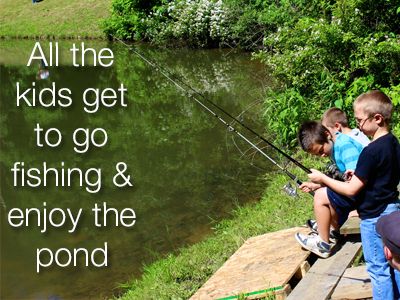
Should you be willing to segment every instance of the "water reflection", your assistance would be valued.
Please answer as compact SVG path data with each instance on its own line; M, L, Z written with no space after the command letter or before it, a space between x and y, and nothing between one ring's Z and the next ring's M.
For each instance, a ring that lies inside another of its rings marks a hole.
M37 74L36 79L41 80L49 79L50 73L44 61L42 60L41 60L38 66L38 70Z
M201 240L210 231L211 221L226 217L234 206L256 199L263 187L259 172L248 164L248 160L241 158L226 129L188 99L159 73L120 45L111 45L116 59L112 68L87 67L78 69L71 66L65 53L61 53L62 66L47 68L51 76L48 80L37 80L37 69L24 67L24 62L34 42L13 42L3 43L0 53L7 53L7 58L1 58L0 72L2 87L0 94L0 147L1 196L7 209L2 208L1 223L1 299L81 299L105 297L112 295L118 282L124 282L132 276L139 276L143 265L164 254ZM222 51L160 50L142 47L141 51L182 76L186 82L205 93L233 114L238 114L262 96L263 85L267 84L263 69L245 54L231 54L226 57ZM26 187L14 188L10 169L17 161L24 162L27 167L40 167L45 160L50 166L59 167L62 160L70 167L78 167L84 170L92 167L101 168L103 172L103 187L98 194L89 194L75 182L72 187L50 187L34 189ZM11 208L41 207L45 201L48 207L83 209L83 221L76 233L70 234L64 229L52 229L42 234L37 226L22 229L12 228L7 224L6 213ZM36 275L36 249L46 247L51 249L84 247L90 249L99 247L108 241L110 267L103 269L77 267L73 268L49 268ZM67 108L15 107L15 85L18 81L22 88L30 88L35 81L37 88L51 87L53 80L58 86L69 88L74 96L73 104ZM79 98L87 87L102 89L109 87L117 89L122 82L128 88L126 108L102 108L95 114L86 114ZM131 229L111 227L95 229L91 209L95 203L104 203L115 208L133 207L137 216L136 225ZM109 143L103 148L94 149L79 155L73 151L72 134L77 127L88 128L104 127L109 136ZM61 130L65 141L55 149L36 147L33 130L37 123L46 128L55 127ZM112 183L116 163L122 161L127 164L134 181L134 188L117 189ZM244 115L247 123L257 122L257 115L253 111ZM61 44L60 49L69 49Z

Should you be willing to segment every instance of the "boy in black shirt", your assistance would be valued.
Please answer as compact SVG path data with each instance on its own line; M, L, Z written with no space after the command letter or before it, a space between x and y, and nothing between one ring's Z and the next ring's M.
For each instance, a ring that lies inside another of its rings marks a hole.
M336 192L349 197L355 197L357 210L361 219L360 227L364 256L367 266L367 270L371 278L374 300L399 299L400 273L392 268L385 259L382 241L380 235L376 232L375 225L380 216L386 215L394 211L400 211L397 186L400 179L400 145L396 138L390 133L389 126L393 106L390 99L383 93L379 91L371 91L359 96L354 103L354 113L359 129L367 135L372 137L372 141L361 153L354 174L349 182L342 182L334 180L314 169L309 177L313 182L322 184L327 186Z

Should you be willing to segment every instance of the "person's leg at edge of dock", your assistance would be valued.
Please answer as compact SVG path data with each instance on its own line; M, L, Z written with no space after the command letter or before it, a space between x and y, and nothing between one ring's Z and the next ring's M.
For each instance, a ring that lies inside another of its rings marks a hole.
M364 257L366 262L367 271L371 279L372 287L373 299L376 300L399 299L400 275L399 271L393 270L385 259L382 241L375 228L376 223L379 217L361 220L360 227ZM399 204L389 204L385 211L380 215L382 216L390 213L399 210Z

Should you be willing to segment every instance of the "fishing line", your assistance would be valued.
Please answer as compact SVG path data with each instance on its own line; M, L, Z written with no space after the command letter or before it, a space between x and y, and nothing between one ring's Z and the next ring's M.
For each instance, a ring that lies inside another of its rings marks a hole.
M223 45L226 45L230 47L231 49L228 53L223 55L226 58L232 52L237 49L235 48L238 44L239 46L239 43L235 43L235 46L232 46L228 43L224 42ZM255 36L260 33L265 31L265 28L263 28L261 29L245 40L242 44L244 44L249 41ZM251 43L251 46L255 45L255 43L259 41L264 35L262 34L256 41Z
M238 151L241 155L241 157L245 157L247 158L249 157L247 153L251 147L243 152L241 148L238 146L234 137L235 136L231 136L232 143L234 146ZM257 165L253 162L254 158L253 152L252 154L251 152L252 157L249 164L253 167L261 171L267 172L268 170ZM258 152L255 149L254 153Z
M241 157L245 157L249 159L250 159L250 165L261 171L268 171L268 170L254 163L255 156L257 152L258 151L254 151L248 155L247 152L248 152L253 148L251 147L247 148L244 152L242 150L236 142L235 137L236 136L231 135L231 139L233 144L236 148L241 154ZM242 122L243 122L243 118L244 114L257 105L263 102L263 100L261 99L256 99L256 100L247 105L242 112L241 112L235 117L238 119ZM258 145L263 141L260 141L256 144ZM266 146L261 148L261 150L262 150L267 147ZM235 122L233 121L232 120L231 124Z
M304 171L311 174L311 170L306 167L296 160L281 150L263 137L245 124L240 121L222 108L207 98L181 79L175 74L147 58L133 47L122 40L115 37L114 38L124 45L144 61L161 73L166 78L191 99L198 103L203 109L207 111L215 117L228 128L228 130L235 133L249 144L278 168L299 185L303 184L296 176L281 166L254 143L216 113L202 101L195 97L196 95L202 99L211 106L217 109L232 120L263 141L279 153L288 159ZM176 76L176 79L172 78Z
M253 161L255 157L254 153L258 153L255 151L249 155L246 153L249 152L252 147L249 148L244 151L242 151L242 150L236 142L235 137L234 135L230 135L232 143L237 150L241 155L241 157L249 158L251 155L251 159L249 164L259 170L263 171L267 171L267 169L261 167L256 165ZM241 121L243 121L243 116L245 112L246 112L258 104L262 102L262 100L258 99L257 99L246 106L243 111L242 111L235 117ZM228 138L228 134L226 134L226 142ZM257 145L262 142L263 141L258 141ZM233 121L232 120L231 125L235 122ZM260 149L263 150L263 148Z

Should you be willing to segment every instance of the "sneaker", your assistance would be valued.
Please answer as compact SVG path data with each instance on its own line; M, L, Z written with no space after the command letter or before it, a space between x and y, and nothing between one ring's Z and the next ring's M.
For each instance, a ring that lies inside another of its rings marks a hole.
M326 258L330 256L331 252L331 246L330 244L325 242L317 235L313 234L309 235L305 235L300 233L296 233L295 236L296 240L299 242L302 247L312 252L322 258Z
M318 232L318 228L316 220L310 219L309 218L306 222L306 226L310 228L312 231L317 233Z
M341 235L340 232L332 229L330 231L329 241L330 239L331 244L337 244L340 239L341 239Z
M341 237L340 232L337 231L331 228L330 230L330 234L329 238L330 242L335 244L338 242ZM310 219L309 218L306 222L306 226L310 228L312 232L318 234L318 226L316 220Z
M335 236L333 236L338 234L341 235L335 231L331 230L330 236L329 238L329 242L332 248L334 246L338 243L340 237ZM314 235L318 236L319 235L318 232L312 231L311 232L307 234L310 235Z

